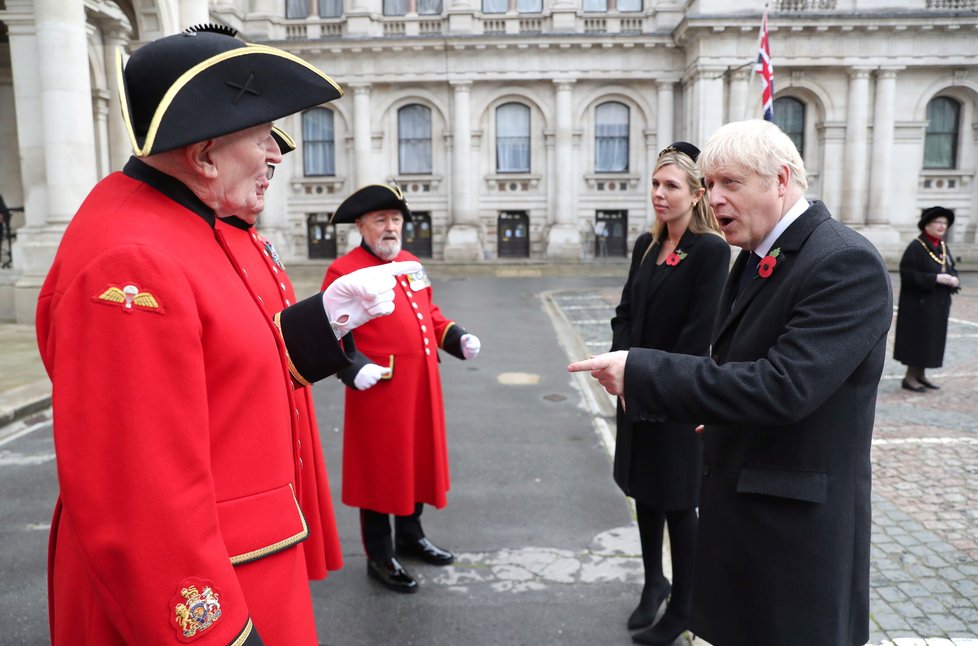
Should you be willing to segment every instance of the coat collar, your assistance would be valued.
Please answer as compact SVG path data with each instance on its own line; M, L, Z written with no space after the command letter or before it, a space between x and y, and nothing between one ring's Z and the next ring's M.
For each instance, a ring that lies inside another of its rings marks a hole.
M150 186L165 196L201 217L213 229L215 222L215 215L213 210L205 204L184 184L178 180L150 166L136 157L131 157L124 167L122 172L127 176Z
M737 282L750 252L743 249L737 258L726 282L721 299L721 315L725 310L728 314L722 319L718 318L719 325L714 336L715 342L739 319L750 302L766 287L770 284L781 282L791 269L791 262L813 231L825 221L832 217L822 202L816 201L780 235L772 246L772 250L779 248L778 265L770 277L763 279L751 279L735 303L731 303Z

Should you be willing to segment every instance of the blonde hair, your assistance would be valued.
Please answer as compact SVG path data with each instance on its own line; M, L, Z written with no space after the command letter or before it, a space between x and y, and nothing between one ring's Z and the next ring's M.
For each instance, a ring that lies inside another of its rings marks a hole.
M717 130L710 138L698 158L700 168L706 175L725 166L738 166L766 178L775 179L782 167L787 166L791 173L792 182L805 191L808 185L804 162L790 138L774 123L759 119L728 123Z
M704 188L698 166L687 154L674 149L667 149L659 156L653 171L653 175L665 166L674 165L683 171L691 193ZM695 234L711 233L722 236L718 221L709 204L708 196L705 191L702 196L692 208L692 217L688 226L688 230ZM665 225L657 219L653 223L651 231L653 244L660 241Z

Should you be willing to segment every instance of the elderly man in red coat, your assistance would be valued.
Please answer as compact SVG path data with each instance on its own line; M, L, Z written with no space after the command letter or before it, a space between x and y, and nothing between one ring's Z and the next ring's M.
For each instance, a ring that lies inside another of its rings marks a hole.
M124 65L118 56L120 98L135 157L95 186L66 230L36 306L39 351L53 383L54 432L60 493L52 521L48 568L51 641L54 646L156 644L304 646L318 644L303 548L310 527L299 506L302 484L295 387L325 377L348 365L354 350L349 330L393 309L395 274L416 271L421 265L394 266L348 276L325 291L266 315L260 296L214 222L235 215L252 225L263 208L270 167L282 159L271 133L272 120L340 97L341 89L319 70L281 49L244 43L230 29L204 26L142 45Z
M394 555L413 557L434 565L449 565L455 557L426 538L419 521L424 503L443 509L450 486L442 392L438 366L438 348L464 360L478 355L481 341L444 316L432 300L432 287L424 270L396 277L394 314L359 327L355 335L358 352L351 366L338 373L347 386L344 427L343 503L359 508L368 575L393 591L414 593L419 585ZM323 290L352 271L398 261L418 261L415 256L401 249L402 223L411 219L411 213L399 188L385 185L369 185L355 192L341 204L331 218L332 223L355 222L362 237L362 245L331 264L323 284ZM391 538L390 514L394 514L395 540Z

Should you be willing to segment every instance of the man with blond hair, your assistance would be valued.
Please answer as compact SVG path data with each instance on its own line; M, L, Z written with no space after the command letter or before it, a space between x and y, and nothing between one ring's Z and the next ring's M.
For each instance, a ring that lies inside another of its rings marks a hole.
M632 420L671 419L704 423L704 460L691 631L717 646L858 646L868 641L871 449L876 398L892 311L892 291L884 262L875 248L863 237L833 219L822 202L805 200L805 166L791 140L772 123L754 120L728 124L714 133L699 157L711 204L728 242L741 248L721 297L711 357L693 357L644 348L605 354L570 365L571 371L589 371L611 394L620 396ZM670 644L677 636L665 628L649 644Z

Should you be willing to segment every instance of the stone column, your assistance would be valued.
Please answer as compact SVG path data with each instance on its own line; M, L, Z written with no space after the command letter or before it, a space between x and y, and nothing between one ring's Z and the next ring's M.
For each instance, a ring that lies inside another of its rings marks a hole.
M852 225L862 225L866 220L867 154L869 90L869 68L856 67L849 70L849 81L844 176L842 211L840 215L843 222Z
M753 64L732 70L729 74L729 99L727 108L728 122L744 120L754 116L750 106L759 103L758 99L760 95L759 91L754 94L751 93L751 81L753 69ZM698 147L705 144L705 140L696 144Z
M577 176L573 144L572 92L574 81L564 80L556 80L555 85L555 114L556 126L555 130L556 162L547 170L555 188L553 204L553 223L549 228L545 254L548 258L571 259L579 259L581 255L581 235L576 223L576 212L574 202L574 183Z
M689 134L691 142L700 147L724 122L724 78L725 68L719 67L701 67L694 70L688 83L693 89L693 103L689 111L693 116L694 120Z
M472 85L471 81L450 81L453 92L451 169L452 167L450 221L444 251L444 259L452 261L477 261L483 259L483 252L475 200L474 171L476 164L472 157L470 96Z
M869 210L869 224L888 224L890 203L889 198L889 184L891 173L891 160L893 148L894 126L894 106L896 70L890 69L881 69L877 73L872 149Z
M868 220L870 230L862 232L880 247L889 244L896 245L899 241L899 233L889 224L893 206L891 180L893 169L894 131L894 108L896 79L898 68L881 68L877 73L872 145L872 156L870 166L870 188Z
M657 133L657 152L675 141L673 133L674 115L674 80L659 80L657 84L657 119L656 123Z
M15 319L22 323L33 323L37 295L68 222L96 181L96 163L84 4L59 0L33 0L33 22L28 8L13 0L7 0L8 12L23 9L22 20L7 20L18 115L18 135L24 172L26 224L19 232L14 261L22 272L14 289Z
M842 165L837 163L822 162L822 194L820 198L837 219L842 208L843 183L844 169ZM822 150L822 160L835 160L843 158L846 134L844 122L824 122L817 127Z
M353 89L354 97L354 151L355 167L354 171L355 185L350 187L350 193L370 183L376 183L382 179L372 175L376 167L372 162L371 121L371 85L367 83L355 83L348 86Z
M118 50L127 48L131 40L131 27L127 24L103 30L103 36L106 80L109 93L109 106L107 127L110 170L119 170L124 166L132 152L132 145L124 121L119 96L116 68L116 58Z

